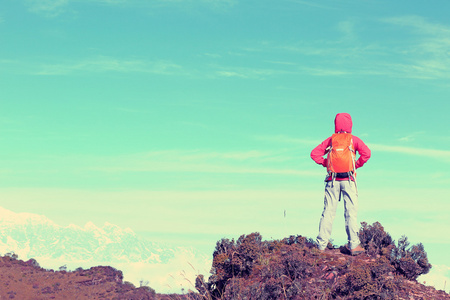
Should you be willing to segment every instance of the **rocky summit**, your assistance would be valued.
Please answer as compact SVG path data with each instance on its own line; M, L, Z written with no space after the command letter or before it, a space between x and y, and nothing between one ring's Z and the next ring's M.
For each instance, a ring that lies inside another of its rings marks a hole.
M311 239L300 236L292 236L283 240L263 241L259 233L243 235L236 241L223 239L217 243L213 258L212 274L207 281L200 275L196 281L196 287L203 299L404 299L450 299L450 295L444 292L417 282L419 276L428 272L432 266L428 261L423 244L410 245L406 236L401 237L396 243L379 222L370 225L363 223L359 233L360 241L366 252L353 257L346 246L339 247L329 244L327 249L323 251L318 250Z

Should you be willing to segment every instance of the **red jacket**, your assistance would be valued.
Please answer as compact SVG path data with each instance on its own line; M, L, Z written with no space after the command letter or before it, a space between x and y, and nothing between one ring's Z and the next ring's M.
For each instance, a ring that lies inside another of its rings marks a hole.
M369 159L371 155L371 151L370 150L361 139L353 135L352 138L354 150L361 156L357 160L355 165L356 169L362 167ZM327 166L327 160L323 156L327 154L327 149L331 144L331 137L329 137L311 151L311 157L316 163L321 165L325 167ZM343 131L350 133L352 132L352 121L351 116L347 113L340 113L336 115L335 121L335 133ZM336 178L336 180L348 180L348 178ZM331 180L328 177L327 180Z

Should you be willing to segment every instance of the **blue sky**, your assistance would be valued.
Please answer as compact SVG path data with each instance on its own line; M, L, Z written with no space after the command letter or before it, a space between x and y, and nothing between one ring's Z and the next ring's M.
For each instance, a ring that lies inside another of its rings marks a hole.
M334 132L333 121L337 112L349 112L353 118L353 130L372 150L372 159L359 171L360 221L380 221L396 240L404 233L414 243L423 242L433 265L442 265L442 273L449 278L450 262L447 253L450 241L442 232L449 232L450 152L450 127L448 123L450 87L450 1L436 1L432 4L419 1L314 1L164 0L4 0L0 6L0 195L6 209L43 214L61 225L110 222L134 230L150 238L195 245L211 252L217 239L258 231L267 239L299 234L315 237L322 208L324 170L309 158L310 150ZM343 218L336 218L333 235L337 243L344 244Z

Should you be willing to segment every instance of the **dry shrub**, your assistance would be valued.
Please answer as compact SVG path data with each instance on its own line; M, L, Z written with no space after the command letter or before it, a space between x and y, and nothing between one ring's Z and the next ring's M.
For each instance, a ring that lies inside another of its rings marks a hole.
M362 245L368 252L368 253L372 255L383 254L383 249L388 247L394 245L394 242L389 234L385 231L383 226L378 222L373 223L372 225L368 225L366 222L362 222L361 227L358 234Z
M428 261L427 254L424 249L424 246L420 243L408 248L410 244L406 236L402 236L399 240L397 246L393 249L391 253L390 258L391 263L395 266L397 273L398 273L404 276L408 279L414 280L418 278L420 275L428 273L432 266Z
M404 276L408 279L417 279L420 275L429 273L431 266L428 261L424 246L420 243L409 248L408 248L410 244L406 236L402 236L399 240L396 246L390 235L385 231L383 226L378 222L373 223L372 225L362 222L362 226L359 232L359 237L362 245L370 255L374 256L381 255L387 257L395 268L396 272Z

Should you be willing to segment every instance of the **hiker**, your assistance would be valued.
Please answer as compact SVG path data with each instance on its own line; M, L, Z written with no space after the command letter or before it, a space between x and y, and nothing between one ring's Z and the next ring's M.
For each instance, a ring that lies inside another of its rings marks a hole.
M324 209L322 215L319 226L319 233L316 240L318 249L322 251L326 249L331 235L333 222L335 217L338 202L343 198L345 211L345 227L348 238L348 248L352 255L357 255L364 252L364 248L361 247L358 232L359 228L357 222L358 196L356 176L356 170L364 165L371 156L371 152L361 139L351 134L352 130L352 120L350 114L346 113L338 113L335 118L335 134L325 140L311 151L311 157L316 163L326 167L328 172L325 181ZM360 156L356 161L356 151ZM322 157L327 154L327 158Z

